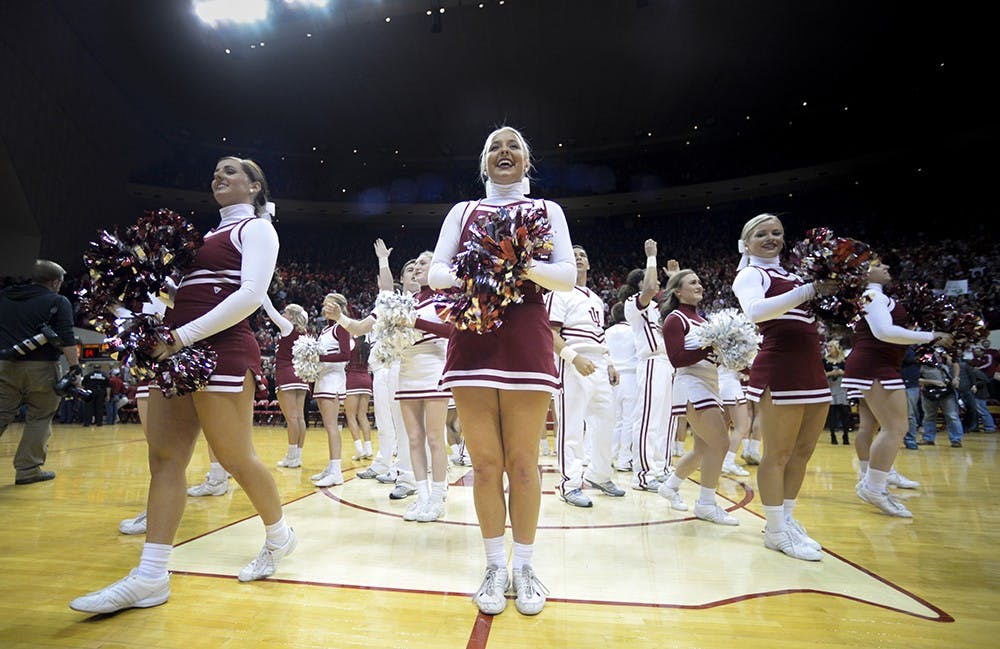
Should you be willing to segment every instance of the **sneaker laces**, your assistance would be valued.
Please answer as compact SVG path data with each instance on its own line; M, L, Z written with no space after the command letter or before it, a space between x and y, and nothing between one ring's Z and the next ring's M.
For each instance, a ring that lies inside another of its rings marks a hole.
M547 588L538 578L530 566L524 566L521 570L521 579L518 580L517 589L517 596L521 599L522 591L526 591L530 587L532 592L525 592L524 597L532 597L536 592L541 593L547 596L551 593Z
M498 589L502 592L506 589L506 583L499 584L500 576L500 568L491 566L487 568L482 584L479 590L473 595L472 600L475 601L487 594L490 596Z

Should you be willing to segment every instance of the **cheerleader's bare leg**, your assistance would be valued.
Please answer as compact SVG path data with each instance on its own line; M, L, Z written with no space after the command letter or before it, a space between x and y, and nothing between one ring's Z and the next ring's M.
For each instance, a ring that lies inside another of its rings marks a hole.
M888 486L895 477L897 485L905 479L907 488L920 485L894 474L893 466L899 447L908 428L907 400L905 390L887 390L876 380L865 394L864 404L873 422L877 421L882 428L870 446L870 459L866 472L856 487L856 493L862 500L878 507L882 512L892 516L911 518L912 514L901 502L889 494ZM860 436L860 427L856 439Z

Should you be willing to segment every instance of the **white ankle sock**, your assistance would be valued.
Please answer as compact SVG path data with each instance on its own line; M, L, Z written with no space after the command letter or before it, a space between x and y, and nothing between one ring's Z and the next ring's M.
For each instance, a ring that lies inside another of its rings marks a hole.
M418 499L425 501L429 499L430 495L429 480L417 480L416 484Z
M761 440L749 440L749 447L752 452L756 453L760 453L760 448Z
M430 499L436 502L444 502L447 490L447 484L446 480L441 482L431 482Z
M883 493L887 487L888 472L875 469L869 467L865 477L865 483L870 490L879 493Z
M788 519L794 518L794 510L796 503L796 499L785 499L783 502L783 508L784 514Z
M364 451L366 455L372 455L373 451L372 447L372 443L370 440L364 442Z
M487 566L496 567L506 567L505 544L505 539L503 535L499 537L483 539L486 556Z
M866 476L869 469L869 461L859 460L859 471L862 477Z
M356 454L358 455L362 455L364 451L363 444L361 440L360 439L358 440L354 440L354 445L356 450Z
M669 488L677 490L683 483L683 478L678 477L676 473L671 473L667 479L666 484Z
M168 574L167 569L168 561L172 550L172 546L167 544L148 543L144 543L138 568L138 574L143 577L153 579L162 578Z
M697 503L705 505L712 505L716 504L716 489L701 486Z
M269 525L265 525L266 537L266 545L272 549L279 548L288 542L290 530L284 515L276 522Z
M227 480L227 473L220 463L216 462L210 463L209 480L213 482L221 482Z
M735 452L730 451L725 454L724 465L735 464L735 460L736 456Z
M286 454L286 458L294 459L298 450L297 445L289 445Z
M327 471L328 473L332 473L341 471L341 462L340 458L335 460L330 460L328 464Z
M513 570L517 570L526 565L530 565L533 553L533 544L522 544L515 541L513 545L512 568Z
M786 531L787 527L784 510L784 506L772 506L762 505L766 520L766 526L768 531L774 533Z

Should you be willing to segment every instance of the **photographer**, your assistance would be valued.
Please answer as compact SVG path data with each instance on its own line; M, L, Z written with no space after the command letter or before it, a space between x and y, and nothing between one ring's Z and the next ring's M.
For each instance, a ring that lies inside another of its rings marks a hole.
M52 387L60 379L58 364L60 353L67 355L71 373L79 374L79 360L73 332L72 309L68 299L58 294L66 271L61 266L49 260L36 260L31 284L11 286L0 292L0 348L5 352L0 363L0 436L5 431L22 405L27 406L24 430L14 458L15 484L22 485L51 480L55 477L55 472L42 470L46 457L47 443L51 433L51 421L61 399ZM47 340L52 336L38 337L43 326L56 334L60 340Z

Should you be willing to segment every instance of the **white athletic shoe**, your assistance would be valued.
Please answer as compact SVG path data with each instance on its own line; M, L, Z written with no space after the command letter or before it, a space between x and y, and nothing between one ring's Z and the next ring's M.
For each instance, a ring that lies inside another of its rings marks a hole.
M378 474L374 477L379 483L386 484L396 484L397 477L394 473L390 472Z
M668 500L672 509L679 511L688 511L689 507L683 499L678 490L670 487L664 481L658 488L658 494L662 497Z
M311 481L315 482L322 479L326 477L329 473L327 469L323 469L322 471L316 474L313 474L310 478Z
M794 535L798 536L805 544L816 551L821 551L822 547L820 544L809 536L804 528L799 521L791 517L786 516L785 520L787 529Z
M498 615L505 609L507 602L505 594L510 585L506 567L488 566L482 583L479 589L472 598L482 613L490 615Z
M734 463L723 464L722 469L722 473L725 474L740 477L746 477L750 475L749 472L738 465Z
M166 602L170 595L169 574L159 579L151 579L140 576L136 567L126 577L102 589L74 599L70 604L71 609L83 612L98 614L106 614L129 608L146 608L160 605Z
M339 469L333 472L327 472L326 475L318 480L313 481L316 487L329 487L343 484L345 482L343 474Z
M389 494L389 499L394 500L400 500L416 494L416 488L405 484L396 484Z
M650 478L646 480L646 486L642 487L637 479L633 479L631 486L633 490L642 491L657 492L662 484L661 481L655 478Z
M746 450L745 449L741 456L748 465L759 465L761 460L761 454L757 452Z
M616 497L624 497L625 493L625 490L618 486L613 480L609 480L600 483L587 479L586 478L586 483L593 487L598 489L607 496Z
M804 542L802 537L789 530L774 533L770 532L765 528L764 539L764 544L766 548L773 550L779 551L791 557L802 560L811 561L819 561L822 557L822 552L809 546Z
M693 512L696 517L702 520L722 525L735 526L739 525L739 521L715 503L708 505L696 502Z
M137 517L125 519L120 522L119 529L122 534L133 535L145 534L147 530L147 512L143 511Z
M238 576L238 581L245 582L264 579L274 574L280 560L294 551L297 545L297 538L293 529L289 527L289 537L285 544L277 548L269 548L266 543L255 559L242 569Z
M549 592L536 576L531 566L525 565L521 569L512 571L513 585L516 595L515 604L518 611L524 615L536 615L542 611L546 601L546 596Z
M416 522L432 522L444 517L445 513L445 501L440 501L431 500L426 502L424 508L416 513Z
M403 515L403 519L406 521L416 521L428 504L428 500L421 496L418 496L417 500L413 502Z
M614 463L615 469L620 472L632 472L633 468L631 459L627 461L623 460L619 460Z
M301 467L302 464L301 457L292 457L287 455L276 463L278 467L289 468L296 468Z
M920 483L906 477L899 473L893 468L888 475L887 482L889 485L904 489L916 489L920 487Z
M867 488L864 482L859 482L856 486L856 493L861 500L875 506L887 515L905 518L912 518L912 513L897 499L887 491L880 493Z
M590 508L593 504L590 498L583 493L581 489L577 488L559 494L560 499L571 505L582 508Z
M368 468L361 472L356 475L359 479L375 479L378 475L376 471L372 467L368 467Z
M186 495L193 497L218 496L223 496L227 494L229 489L228 479L226 479L216 482L207 477L203 483L189 488Z
M674 457L682 457L686 452L685 446L683 442L675 442L674 447L672 453Z

